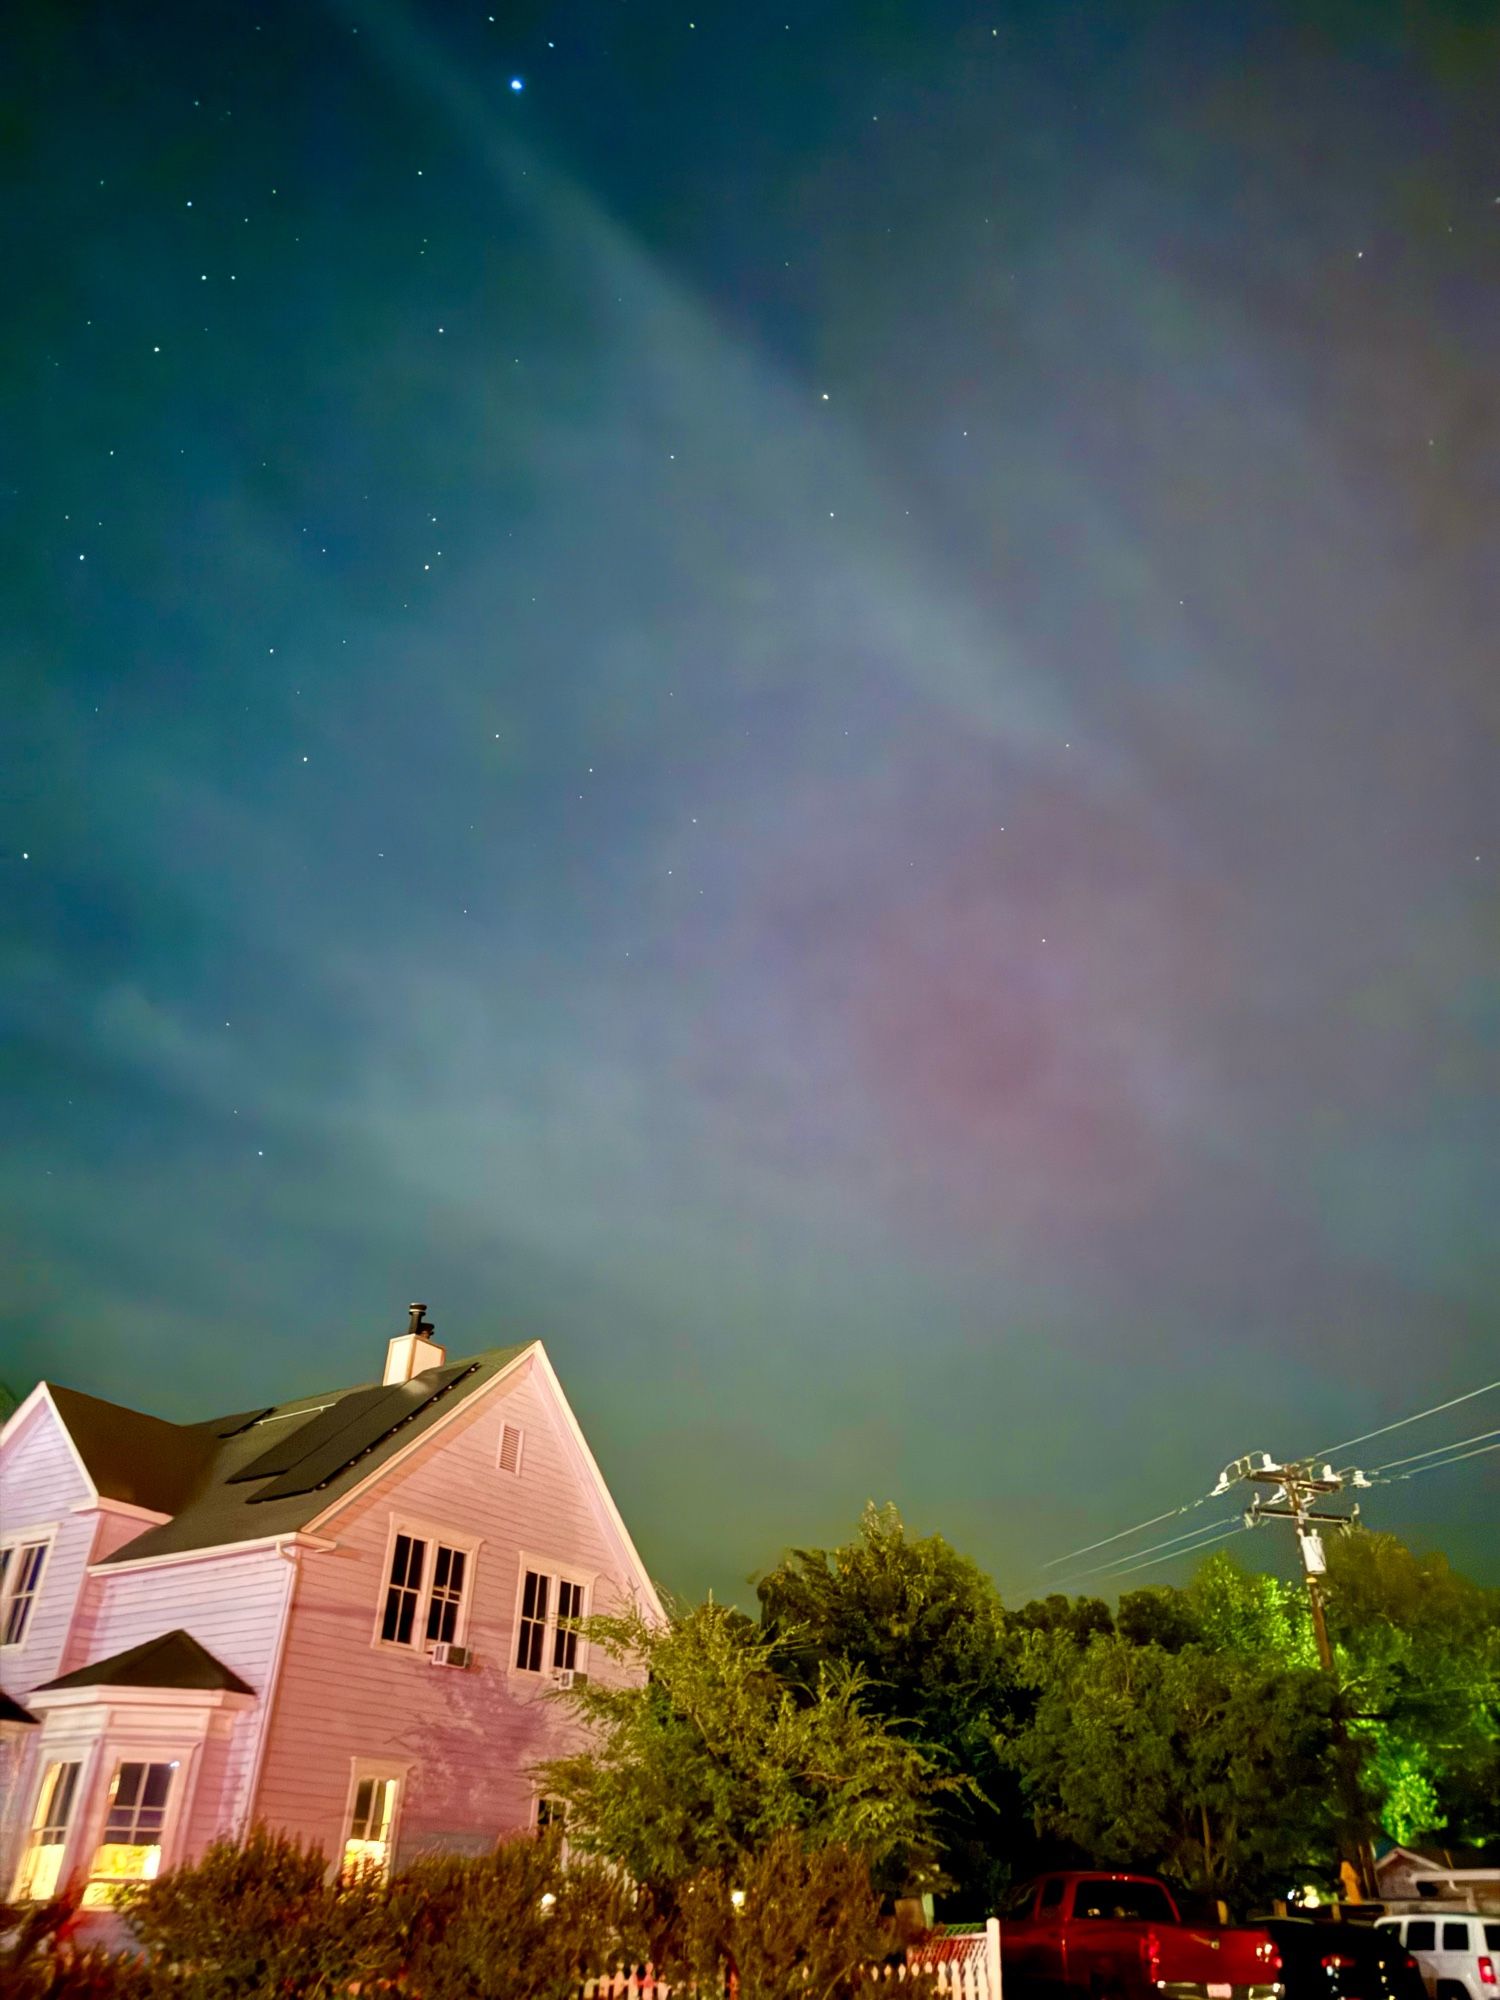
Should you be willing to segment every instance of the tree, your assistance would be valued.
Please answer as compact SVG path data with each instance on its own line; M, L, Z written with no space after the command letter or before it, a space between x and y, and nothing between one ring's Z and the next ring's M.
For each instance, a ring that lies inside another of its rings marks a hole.
M1500 1837L1500 1592L1481 1588L1452 1570L1442 1555L1418 1557L1391 1535L1357 1532L1334 1540L1328 1548L1327 1616L1350 1732L1363 1754L1363 1775L1386 1833L1403 1842L1441 1831L1450 1841L1479 1844Z
M1099 1632L1081 1649L1066 1632L1034 1633L1027 1641L1022 1673L1038 1691L1035 1713L1010 1747L1024 1790L1044 1825L1101 1866L1155 1866L1191 1890L1232 1898L1263 1893L1277 1885L1288 1870L1331 1861L1335 1816L1331 1808L1330 1685L1317 1671L1270 1662L1247 1662L1193 1643L1175 1651Z
M848 1669L820 1664L811 1683L799 1684L780 1673L779 1644L742 1615L710 1601L655 1625L636 1613L588 1621L590 1642L614 1659L644 1668L641 1684L614 1687L595 1677L562 1697L589 1727L587 1747L539 1767L542 1785L567 1804L570 1839L580 1848L620 1863L650 1894L663 1923L675 1922L684 1885L700 1871L738 1868L780 1834L791 1834L808 1850L839 1843L866 1856L888 1882L932 1877L932 1767L924 1755L866 1709L862 1677Z
M1006 1617L992 1580L939 1536L911 1538L895 1507L866 1507L855 1539L836 1548L791 1550L758 1584L763 1630L781 1646L783 1660L810 1687L822 1672L851 1672L860 1678L864 1707L921 1749L948 1785L934 1800L933 1828L941 1867L953 1884L955 1903L986 1914L1007 1878L1008 1849L1024 1826L1013 1776L1000 1752L1013 1682Z
M1180 1652L1185 1646L1203 1642L1203 1626L1195 1605L1185 1592L1169 1586L1153 1586L1121 1594L1115 1616L1115 1628L1121 1638L1134 1645L1157 1644L1170 1653Z

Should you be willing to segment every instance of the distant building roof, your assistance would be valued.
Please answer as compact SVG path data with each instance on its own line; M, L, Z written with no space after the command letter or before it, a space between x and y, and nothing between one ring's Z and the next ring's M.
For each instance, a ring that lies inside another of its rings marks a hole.
M103 1687L143 1687L184 1690L220 1690L253 1695L254 1690L202 1646L188 1631L179 1628L101 1661L94 1662L40 1685L36 1692Z
M365 1384L189 1425L177 1424L48 1383L47 1391L100 1495L169 1515L102 1560L108 1565L296 1533L536 1343L526 1342L430 1370L382 1393L380 1384Z

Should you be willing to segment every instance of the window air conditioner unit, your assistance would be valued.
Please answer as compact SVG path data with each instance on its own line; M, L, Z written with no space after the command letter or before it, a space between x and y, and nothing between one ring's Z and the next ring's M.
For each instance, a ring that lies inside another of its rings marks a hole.
M586 1685L588 1675L581 1670L569 1668L554 1669L551 1676L553 1685L561 1689L569 1689L577 1685Z
M432 1647L429 1657L433 1666L463 1669L472 1666L472 1652L470 1648L450 1642L438 1642Z

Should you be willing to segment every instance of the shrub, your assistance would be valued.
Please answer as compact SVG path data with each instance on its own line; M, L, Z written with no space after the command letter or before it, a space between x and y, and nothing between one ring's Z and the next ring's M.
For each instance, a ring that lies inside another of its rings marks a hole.
M131 1892L120 1907L156 1973L174 1972L176 1984L195 2000L262 2000L273 1994L284 2000L322 2000L353 1983L390 1978L398 1963L384 1884L368 1878L348 1883L330 1881L327 1860L319 1849L257 1827L243 1842L217 1842L196 1864L180 1867Z
M70 1892L45 1903L14 1906L0 1904L0 1991L7 2000L155 2000L157 1988L148 1969L132 1955L117 1955L97 1946L76 1946L70 1937L77 1915L77 1901Z
M838 1845L807 1851L793 1835L782 1834L756 1856L727 1871L706 1871L693 1880L682 1900L682 1971L708 1988L719 1991L726 1973L736 1975L740 2000L844 2000L861 1983L865 1968L898 1948L894 1923L882 1917L866 1857Z
M391 1885L390 1914L410 1988L425 2000L560 2000L575 1991L581 1979L639 1946L632 1934L633 1901L615 1876L596 1863L562 1864L558 1842L520 1835L480 1859L435 1858L414 1864Z

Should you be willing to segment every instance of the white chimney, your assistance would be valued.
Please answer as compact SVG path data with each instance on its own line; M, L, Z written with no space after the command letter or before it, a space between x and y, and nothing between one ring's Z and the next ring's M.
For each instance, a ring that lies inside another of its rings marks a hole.
M389 1341L383 1382L384 1386L404 1384L417 1375L441 1365L445 1358L445 1349L430 1337L435 1329L425 1319L426 1305L415 1302L410 1308L410 1323L408 1332Z

